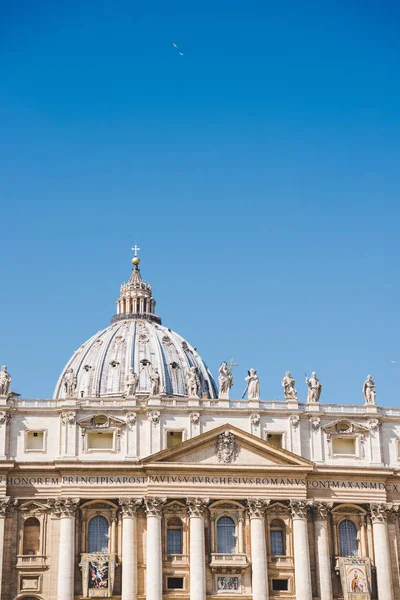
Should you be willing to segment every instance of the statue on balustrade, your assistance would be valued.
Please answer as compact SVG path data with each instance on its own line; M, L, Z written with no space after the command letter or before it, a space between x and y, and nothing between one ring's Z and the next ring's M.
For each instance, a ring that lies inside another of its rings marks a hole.
M186 378L187 392L189 397L194 398L199 397L200 385L200 379L198 375L196 367L192 366L186 373Z
M222 362L222 363L219 369L219 375L218 379L219 385L219 399L229 399L229 392L232 387L233 383L233 377L232 373L228 367L227 362Z
M306 377L306 383L308 387L307 403L318 403L319 401L322 389L322 385L316 376L316 372L312 372L311 378Z
M245 379L247 385L242 397L243 398L247 392L249 400L258 400L260 396L260 388L259 377L254 369L250 369L248 372L248 376Z
M7 367L8 366L4 365L1 367L0 376L0 396L6 396L8 393L10 385L12 379L8 372L7 371Z
M151 385L150 394L151 396L155 396L159 395L160 391L160 375L157 367L155 367L151 369L150 375L150 379Z
M290 372L288 371L287 371L281 383L282 386L284 391L284 395L286 400L298 400L297 394L297 390L295 388L295 381Z
M125 382L126 396L130 397L134 397L135 396L139 381L139 377L134 371L133 367L129 368L129 372L126 377Z
M375 404L376 394L376 389L375 380L373 379L371 375L368 375L363 385L363 393L365 400L366 404Z
M65 374L63 379L66 396L71 398L75 396L77 384L77 377L74 373L74 371L72 367L68 368Z

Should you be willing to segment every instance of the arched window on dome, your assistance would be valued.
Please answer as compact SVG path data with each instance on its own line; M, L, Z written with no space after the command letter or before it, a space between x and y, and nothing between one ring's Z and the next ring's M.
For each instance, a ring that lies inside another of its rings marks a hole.
M23 555L38 555L40 552L40 523L38 519L34 517L30 517L25 520L23 528Z
M88 553L107 553L109 550L109 524L107 519L103 516L93 516L89 522L88 529Z
M235 521L231 517L223 516L218 519L217 524L216 530L217 536L217 553L226 554L232 554L236 553L236 542Z
M356 526L353 521L347 519L340 521L339 527L340 557L349 557L358 556L358 539L357 530Z
M272 556L285 556L285 535L286 531L285 524L279 519L275 519L270 522L270 551Z
M182 521L178 518L175 517L168 520L167 527L167 555L180 555L183 553L182 548L182 541L183 525Z

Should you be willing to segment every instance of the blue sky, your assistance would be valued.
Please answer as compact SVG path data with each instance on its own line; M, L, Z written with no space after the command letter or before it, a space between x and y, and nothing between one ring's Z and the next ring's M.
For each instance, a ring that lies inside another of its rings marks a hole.
M2 202L1 236L0 362L8 365L14 388L27 397L49 397L65 361L86 338L106 326L114 312L120 283L129 277L132 244L136 241L141 248L143 278L151 281L162 321L195 344L215 375L222 360L236 359L234 396L241 396L247 368L258 369L263 399L282 399L280 381L287 368L294 374L301 399L306 399L305 373L315 369L323 385L322 402L362 403L361 386L368 372L377 377L378 404L399 407L400 346L399 341L399 152L400 148L399 11L397 2L229 1L179 2L78 1L0 2L0 195ZM175 41L185 56L180 56L171 44Z

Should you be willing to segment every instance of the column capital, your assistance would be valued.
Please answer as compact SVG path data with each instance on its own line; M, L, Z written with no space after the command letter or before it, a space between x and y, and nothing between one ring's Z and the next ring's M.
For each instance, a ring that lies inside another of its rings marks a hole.
M74 517L77 510L79 507L80 498L61 498L49 499L48 504L53 515L59 518L67 518Z
M270 504L270 500L268 500L257 498L248 498L247 501L247 510L251 519L256 518L263 518L265 515L265 511L269 504Z
M154 497L149 497L144 499L144 502L146 514L147 517L152 516L156 516L158 517L162 515L164 505L166 501L166 498Z
M292 518L293 519L307 519L309 509L310 509L313 503L309 500L304 500L292 501L291 499L289 506Z
M209 498L201 498L195 497L193 498L186 498L186 502L189 514L189 517L204 517L207 509L207 506L209 502Z
M386 523L389 518L393 512L393 505L386 503L370 503L370 515L372 524L379 523Z
M327 520L329 516L331 510L333 506L333 502L329 502L315 501L313 504L313 508L315 512L316 519L319 520Z
M120 497L118 501L121 509L122 518L127 517L134 517L137 513L138 508L142 505L142 499L133 498L127 497Z
M0 517L5 517L10 514L13 513L18 503L18 501L17 500L13 500L9 497L5 497L0 499Z

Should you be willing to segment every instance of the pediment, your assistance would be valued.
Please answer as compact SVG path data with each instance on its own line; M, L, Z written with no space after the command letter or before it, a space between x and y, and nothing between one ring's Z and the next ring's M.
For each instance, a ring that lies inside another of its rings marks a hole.
M228 423L184 442L174 447L150 456L141 461L146 464L172 463L186 465L210 465L226 467L238 467L242 466L261 467L284 467L309 470L313 468L313 463L299 456L281 448L272 445L267 442Z
M112 416L101 413L96 413L98 414L93 414L77 421L77 423L80 427L88 429L100 429L119 428L126 425L125 421Z
M368 428L352 420L348 419L340 419L327 424L322 427L322 430L329 434L352 435L350 434L359 433L364 434L369 432Z

